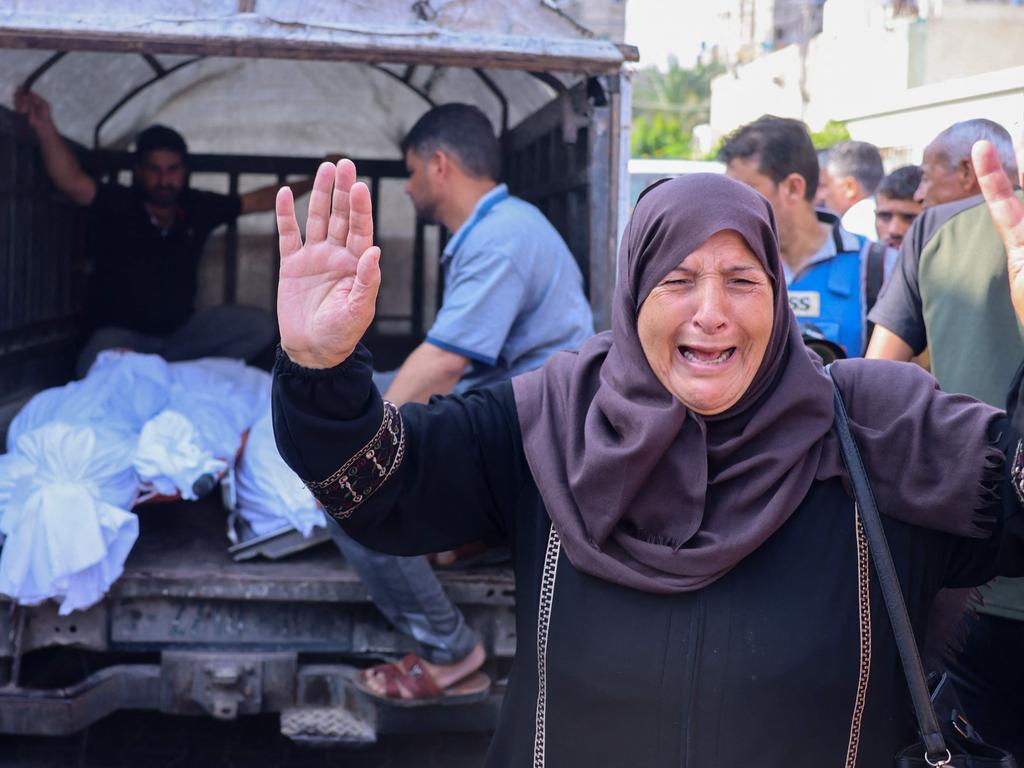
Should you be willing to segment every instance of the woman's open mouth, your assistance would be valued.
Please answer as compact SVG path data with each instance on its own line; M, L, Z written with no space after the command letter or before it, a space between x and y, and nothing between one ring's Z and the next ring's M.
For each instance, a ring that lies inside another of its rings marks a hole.
M716 349L700 349L684 346L678 348L683 357L688 361L700 365L720 365L728 361L733 355L737 347L732 347Z

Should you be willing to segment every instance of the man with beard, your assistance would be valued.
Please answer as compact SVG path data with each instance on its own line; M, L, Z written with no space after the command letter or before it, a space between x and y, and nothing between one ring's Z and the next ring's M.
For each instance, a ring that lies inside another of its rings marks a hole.
M922 210L922 206L915 196L921 180L921 170L916 166L905 166L896 170L884 178L875 191L875 228L878 240L897 250L901 247L905 235Z
M506 185L499 183L501 168L500 145L486 116L474 106L453 103L441 106L423 115L401 143L409 176L406 188L420 219L443 225L452 235L441 257L444 291L441 308L424 342L406 358L384 395L392 402L426 402L430 397L500 380L538 367L554 351L577 348L593 332L591 311L583 292L581 274L565 242L544 215L533 205L510 195Z
M406 189L420 219L443 225L451 234L441 258L444 286L442 305L424 341L406 359L385 387L384 398L392 403L427 402L429 398L496 382L538 367L555 351L578 348L593 332L593 322L580 271L563 239L538 208L509 194L507 186L499 182L501 167L500 144L487 117L476 107L456 103L439 106L422 116L401 142L409 175ZM400 699L406 705L440 700L465 702L487 697L490 680L478 671L486 658L482 643L443 591L426 557L396 557L369 550L348 537L330 516L325 516L336 543L363 581L376 605L399 630L418 641L419 650L396 663L379 665L360 673L355 684L367 694L385 702ZM374 382L383 387L384 376L375 375Z
M171 128L153 124L136 137L134 184L129 188L115 182L99 183L85 172L56 127L49 104L38 94L18 89L14 102L37 136L45 168L55 186L76 204L89 209L91 278L86 311L91 334L78 358L77 373L83 376L101 350L115 348L158 354L171 362L215 355L250 360L269 348L276 337L276 325L271 314L251 307L222 305L194 311L199 264L205 242L213 230L245 213L273 210L276 187L268 187L240 195L224 195L188 187L188 150L183 137ZM292 184L297 195L311 188L311 180Z

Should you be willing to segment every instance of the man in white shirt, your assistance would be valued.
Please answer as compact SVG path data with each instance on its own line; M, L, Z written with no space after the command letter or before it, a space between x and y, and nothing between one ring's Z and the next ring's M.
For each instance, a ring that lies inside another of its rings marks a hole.
M823 198L826 206L840 216L844 229L872 240L876 239L874 193L884 174L882 160L878 148L866 142L846 141L832 147L829 152L827 165L823 168L822 179L824 190Z

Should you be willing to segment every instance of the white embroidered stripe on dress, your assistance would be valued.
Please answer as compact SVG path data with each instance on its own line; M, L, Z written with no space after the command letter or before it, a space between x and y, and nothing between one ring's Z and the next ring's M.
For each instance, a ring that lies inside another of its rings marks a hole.
M846 760L843 768L856 768L862 724L871 667L872 645L871 624L870 577L870 561L868 545L859 511L855 504L855 512L858 584L859 654L858 678Z
M534 768L545 768L546 737L547 677L547 647L560 545L560 539L553 525L550 530L543 567L538 607L537 646L538 684L535 727Z

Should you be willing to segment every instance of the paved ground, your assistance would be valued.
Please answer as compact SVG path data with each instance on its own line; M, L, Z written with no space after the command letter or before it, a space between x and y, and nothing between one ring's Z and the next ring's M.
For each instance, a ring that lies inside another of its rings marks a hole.
M162 716L145 713L121 713L103 720L78 736L58 739L0 736L0 768L414 768L478 768L482 763L490 734L458 734L388 737L373 748L357 750L301 747L280 736L276 717L251 717L232 723L222 723L207 719Z

